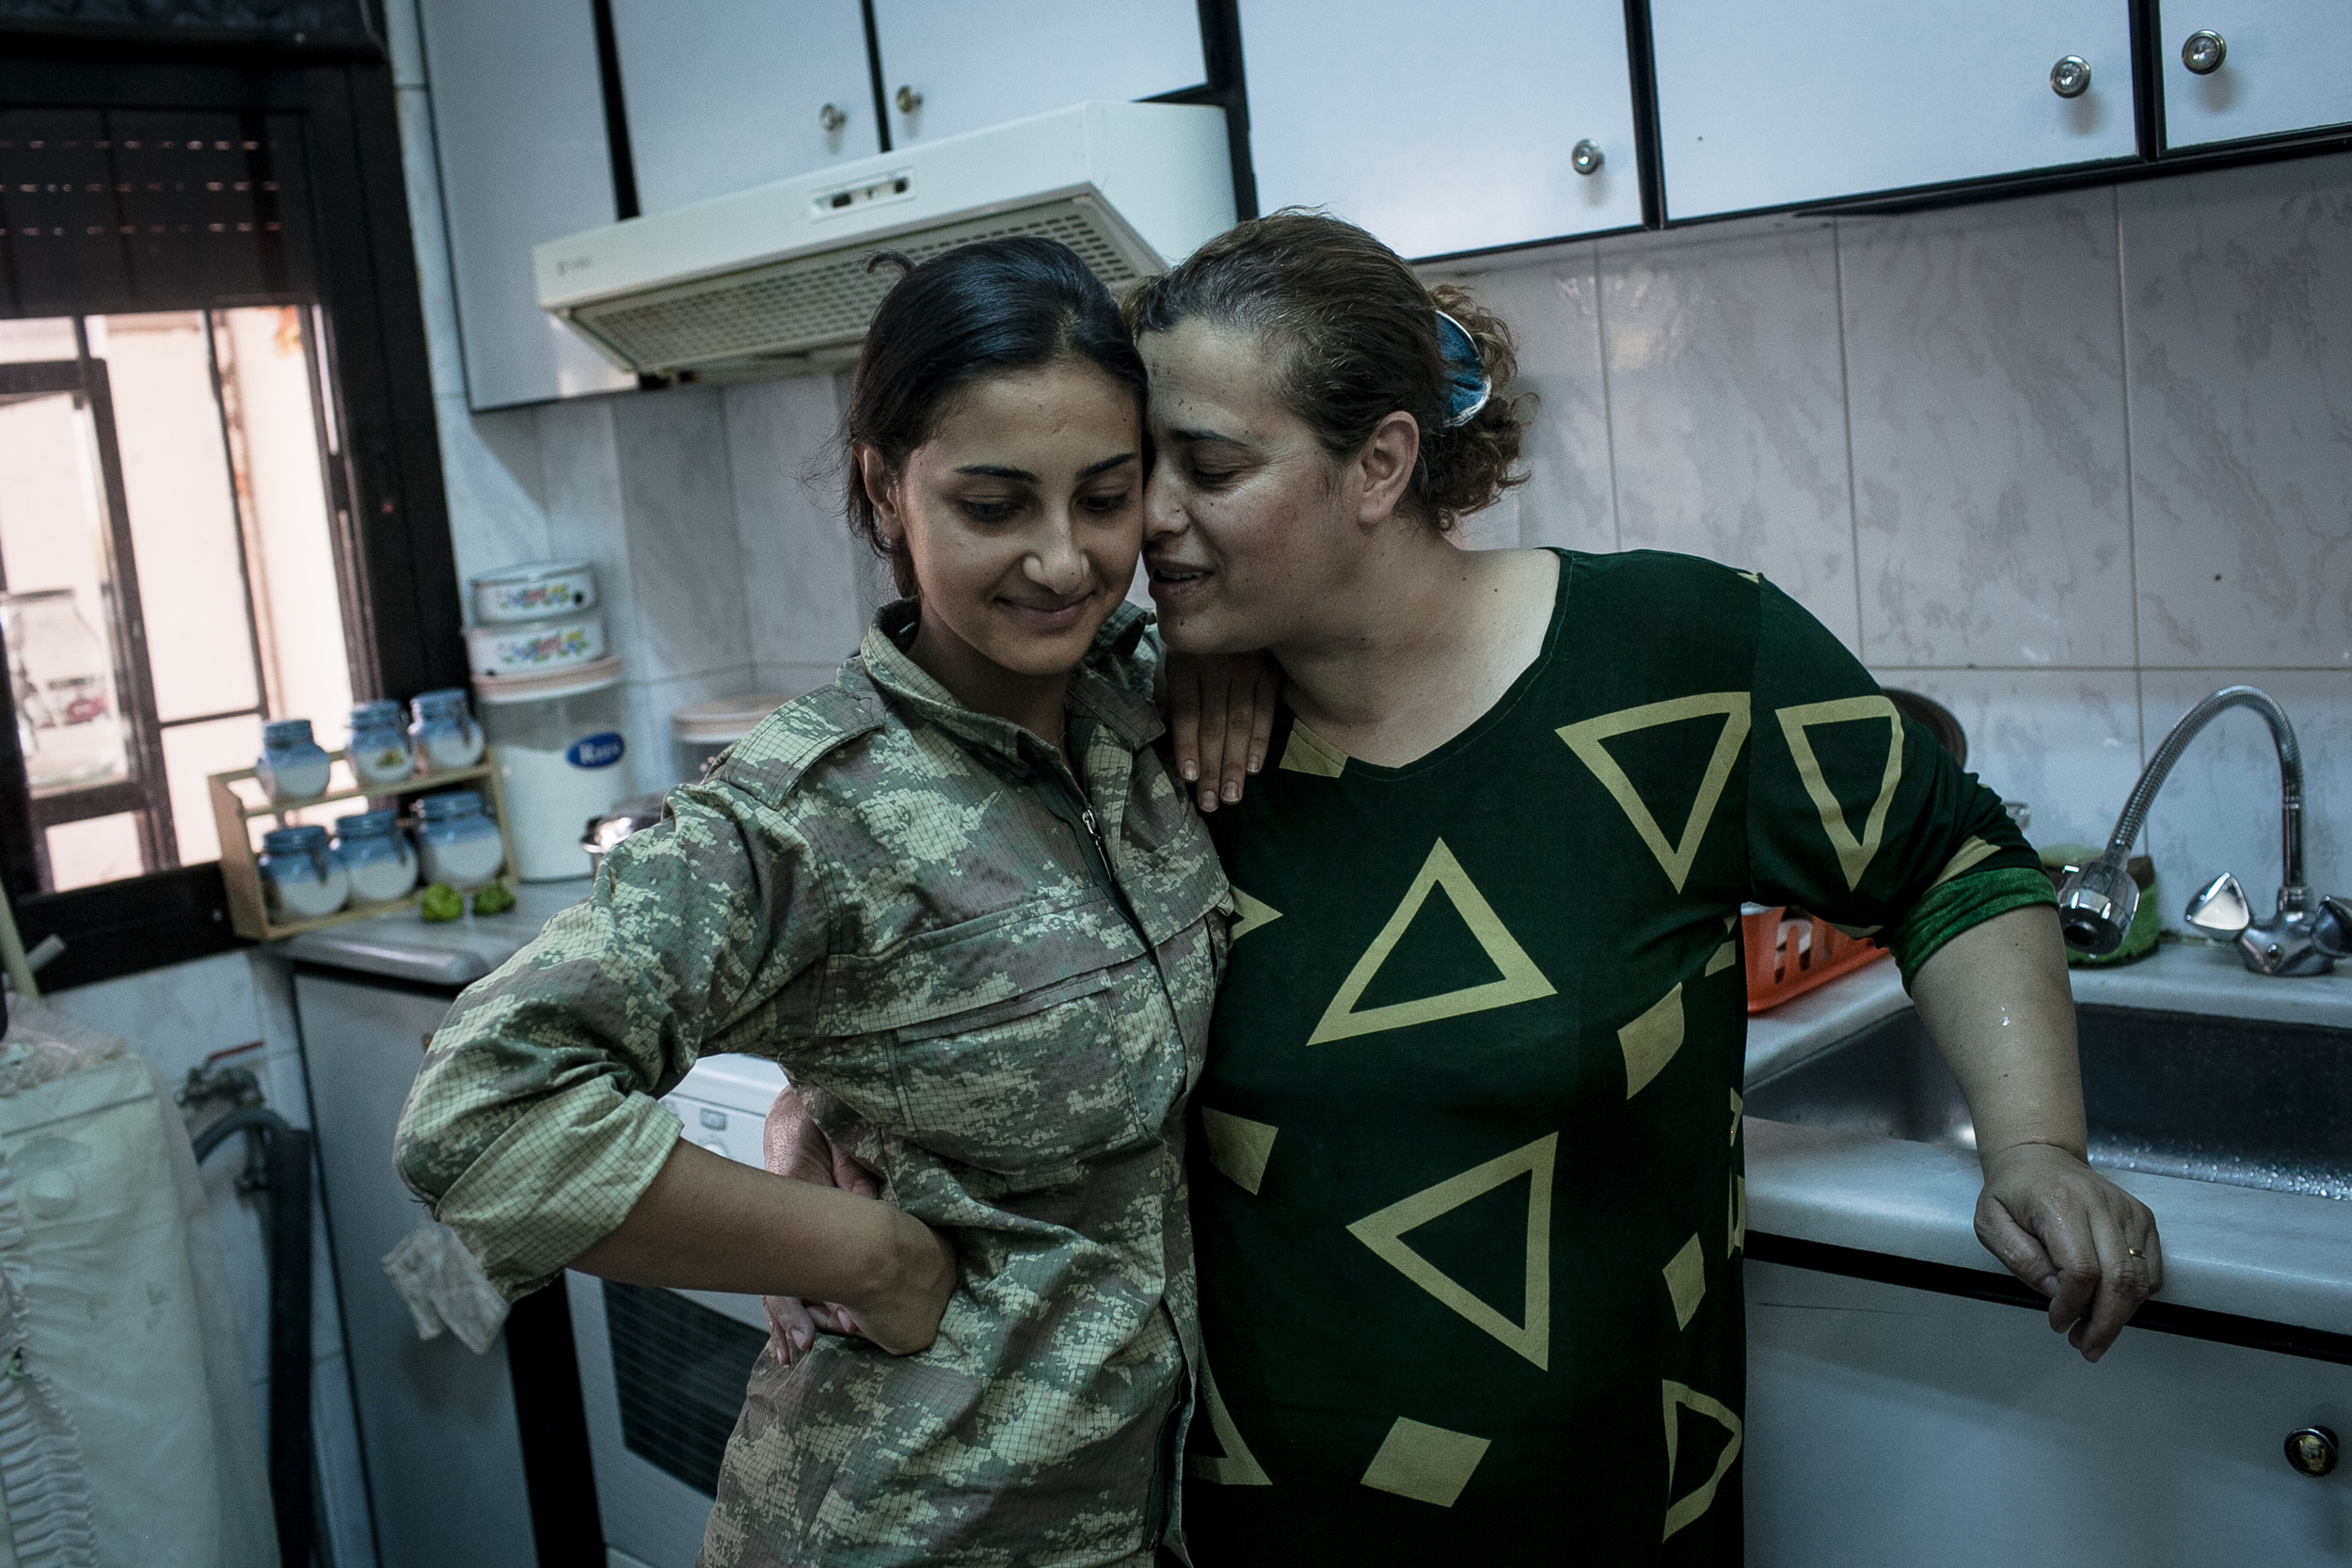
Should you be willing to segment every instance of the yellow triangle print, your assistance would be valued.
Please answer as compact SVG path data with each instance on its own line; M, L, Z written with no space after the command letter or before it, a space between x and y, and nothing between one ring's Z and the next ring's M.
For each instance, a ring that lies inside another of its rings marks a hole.
M1229 940L1236 942L1244 937L1280 918L1281 912L1238 888L1233 888L1240 918L1230 929Z
M1336 778L1343 776L1347 758L1345 754L1315 736L1304 723L1295 720L1277 770L1292 770L1320 777Z
M1350 1234L1435 1298L1542 1370L1548 1370L1549 1319L1549 1250L1551 1196L1558 1133L1553 1133L1422 1191L1346 1227ZM1524 1174L1532 1177L1525 1242L1522 1323L1514 1323L1437 1268L1403 1242L1401 1236Z
M1203 1106L1200 1114L1211 1164L1252 1196L1258 1195L1279 1128Z
M1676 1381L1661 1380L1667 1458L1668 1484L1671 1489L1678 1455L1679 1410L1685 1408L1723 1425L1730 1435L1708 1478L1688 1494L1671 1503L1665 1513L1661 1542L1702 1516L1714 1500L1719 1484L1740 1450L1744 1433L1740 1416L1716 1400Z
M1904 736L1900 716L1887 697L1872 694L1782 708L1775 711L1793 755L1802 784L1818 811L1850 888L1855 888L1881 846L1884 823L1901 776ZM1826 780L1805 732L1818 725L1882 719L1889 725L1889 750L1880 787L1859 839L1852 833L1836 796Z
M1312 1045L1464 1015L1554 995L1555 990L1505 927L1442 839L1438 840L1398 907L1351 971L1307 1043ZM1356 1005L1401 940L1434 888L1441 886L1502 978L1432 996L1356 1012Z
M1196 1453L1186 1455L1186 1472L1191 1479L1222 1485L1271 1485L1271 1480L1249 1450L1215 1385L1213 1376L1204 1361L1200 1366L1202 1393L1212 1433L1224 1453L1217 1456Z
M1677 892L1681 892L1751 726L1750 694L1742 690L1692 695L1618 711L1561 728L1556 732L1610 792L1658 861ZM1670 842L1629 778L1602 744L1617 736L1711 715L1724 715L1724 721L1681 832Z

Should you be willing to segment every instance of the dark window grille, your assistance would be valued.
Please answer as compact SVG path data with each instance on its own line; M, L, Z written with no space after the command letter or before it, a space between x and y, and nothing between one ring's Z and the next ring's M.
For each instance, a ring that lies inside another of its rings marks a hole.
M603 1290L625 1447L676 1479L715 1498L721 1462L742 1408L750 1370L767 1341L767 1335L668 1290L606 1281Z

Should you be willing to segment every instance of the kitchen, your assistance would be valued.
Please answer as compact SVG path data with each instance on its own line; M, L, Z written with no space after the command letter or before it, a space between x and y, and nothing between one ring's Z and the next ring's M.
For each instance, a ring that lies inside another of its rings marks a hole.
M436 480L405 483L445 497L445 553L408 622L433 654L380 658L385 698L462 682L467 583L521 562L589 562L606 651L618 658L616 799L683 776L673 714L692 703L822 685L886 591L838 521L824 467L843 398L837 348L753 373L621 371L542 309L532 246L835 166L904 151L1084 100L1157 99L1221 113L1235 213L1326 203L1477 294L1518 330L1522 388L1539 395L1527 486L1464 526L1471 544L1678 549L1767 574L1883 680L1942 704L1967 732L1970 769L2029 812L2035 842L2101 845L2174 721L2217 689L2249 683L2278 699L2302 745L2305 879L2318 893L2352 892L2344 836L2352 727L2352 471L2340 457L2352 111L2323 62L2351 43L2329 7L2108 3L1906 10L1847 5L1499 7L1468 28L1454 11L1267 3L1137 6L1113 36L1037 7L977 24L956 8L714 6L699 27L675 5L394 4L351 71L389 71ZM2132 1331L2100 1369L2081 1369L2013 1303L1971 1300L1946 1275L1839 1274L1763 1236L1999 1277L1950 1196L1941 1136L1816 1149L1750 1134L1751 1378L1746 1496L1756 1560L1936 1560L1907 1530L1985 1550L1987 1527L1947 1483L1963 1464L2023 1495L2011 1551L2095 1522L2102 1549L2180 1562L2234 1559L2193 1531L2322 1559L2352 1549L2344 1476L2298 1476L2280 1449L2293 1431L2345 1428L2352 1232L2332 1200L2209 1180L2159 1208L2180 1307L2269 1327L2266 1342ZM313 1370L321 1555L340 1562L507 1559L460 1544L558 1526L485 1485L481 1522L401 1465L398 1444L516 1430L515 1403L448 1335L421 1348L374 1261L415 1220L381 1150L334 1137L338 1117L386 1119L446 996L580 890L526 881L517 911L414 928L448 966L384 970L233 939L205 956L67 983L100 935L20 921L69 943L41 987L72 1018L127 1038L176 1085L208 1054L246 1045L268 1103L318 1132L324 1192ZM2186 748L2147 814L2152 907L2176 937L2189 895L2229 870L2265 913L2277 888L2279 759L2257 715L2233 710ZM2352 1011L2342 979L2250 975L2224 944L2170 941L2145 965L2078 974L2078 1002L2330 1031L2317 1055L2339 1054ZM689 1483L592 1445L622 1394L580 1287L569 1317L606 1547L650 1563ZM1890 966L1877 963L1757 1018L1750 1084L1901 1011ZM1793 1325L1883 1307L1869 1291L1927 1292L1949 1362L1880 1362ZM2155 1481L2065 1468L2046 1430L2090 1407L2169 1457ZM253 1209L222 1159L205 1166L241 1302L263 1299ZM548 1300L508 1323L509 1384L564 1395ZM1820 1432L1842 1418L1875 1465L1867 1499L1844 1489ZM374 1182L385 1238L340 1242L337 1193ZM2251 1210L2216 1209L2194 1254L2189 1199L2265 1204L2259 1244L2223 1245ZM422 1399L371 1371L448 1353ZM740 1104L680 1103L731 1152ZM2340 1076L2278 1079L2314 1105L2342 1104ZM2134 1538L2080 1499L2131 1497ZM495 1465L526 1480L540 1462L512 1435ZM1883 1530L1837 1559L1818 1531ZM257 1308L246 1308L250 1365L266 1365ZM381 1055L328 1048L375 1033Z

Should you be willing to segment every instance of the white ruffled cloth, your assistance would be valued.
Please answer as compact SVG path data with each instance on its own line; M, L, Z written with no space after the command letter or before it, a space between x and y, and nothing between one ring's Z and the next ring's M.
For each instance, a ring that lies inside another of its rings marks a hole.
M448 1329L478 1355L488 1352L510 1310L454 1231L428 1215L380 1261L412 1314L420 1339L430 1340Z
M144 1568L240 1568L278 1563L260 1427L222 1259L185 1128L158 1073L120 1041L24 998L10 996L8 1034L0 1042L0 1497L6 1504L0 1567L61 1568L135 1563Z

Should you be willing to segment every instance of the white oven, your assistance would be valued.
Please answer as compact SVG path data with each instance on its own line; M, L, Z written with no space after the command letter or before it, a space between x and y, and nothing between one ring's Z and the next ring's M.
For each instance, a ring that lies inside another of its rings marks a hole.
M566 1277L599 1512L610 1568L692 1568L701 1544L721 1459L740 1410L749 1371L768 1336L759 1298L625 1285L567 1272ZM764 1117L786 1078L773 1062L725 1054L700 1061L662 1103L682 1121L687 1138L745 1164L761 1164Z

